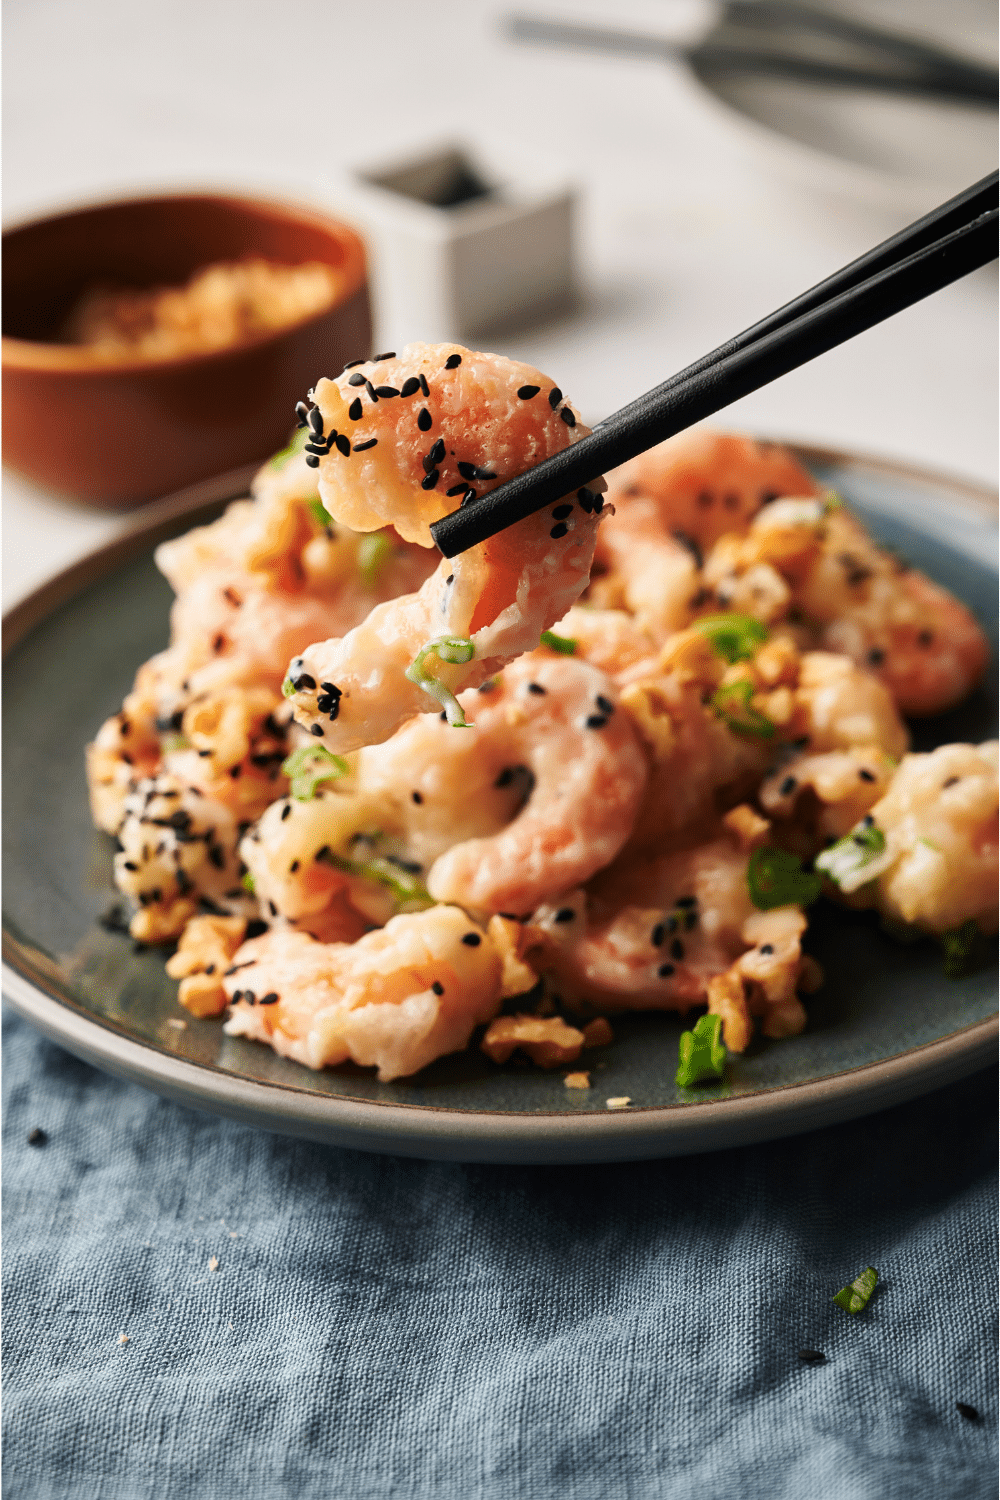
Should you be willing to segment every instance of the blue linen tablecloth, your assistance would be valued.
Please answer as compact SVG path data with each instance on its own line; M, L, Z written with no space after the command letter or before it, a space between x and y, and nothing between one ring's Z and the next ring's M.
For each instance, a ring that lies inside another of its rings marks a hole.
M705 1156L602 1167L490 1168L377 1157L284 1139L188 1110L94 1071L10 1016L5 1030L5 1500L231 1500L391 1497L593 1500L886 1500L995 1494L995 1072L868 1119L793 1139ZM851 1318L830 1296L871 1262L882 1278L867 1311ZM823 1350L825 1364L802 1363L800 1348ZM979 1408L980 1421L962 1418L956 1400Z

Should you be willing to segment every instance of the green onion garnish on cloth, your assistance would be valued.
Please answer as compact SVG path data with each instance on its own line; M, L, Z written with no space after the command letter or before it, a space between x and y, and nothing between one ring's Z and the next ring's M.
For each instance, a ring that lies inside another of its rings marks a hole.
M833 1302L849 1313L856 1314L865 1308L874 1290L878 1280L878 1271L873 1267L869 1266L849 1285L842 1289L832 1298Z
M348 772L348 763L322 746L305 746L294 751L282 764L282 773L290 779L290 793L296 800L309 801L315 796L317 787L321 782L337 779Z
M465 664L472 660L475 654L475 646L470 638L444 636L426 643L404 674L407 679L424 690L439 702L444 710L449 724L453 727L468 727L462 708L454 694L444 683L429 674L424 667L424 662L428 655L434 654L443 662L454 664Z
M675 1081L679 1087L689 1087L701 1081L718 1081L722 1078L727 1055L726 1049L721 1040L722 1016L707 1014L700 1017L693 1030L682 1032L679 1043L679 1063Z
M768 633L766 627L753 617L737 613L730 613L704 617L693 622L692 628L707 637L716 653L730 664L751 658L759 645L766 641Z
M822 887L822 877L802 870L801 858L784 850L772 848L758 848L750 857L747 873L748 888L751 900L759 910L768 910L790 905L807 906L817 899Z

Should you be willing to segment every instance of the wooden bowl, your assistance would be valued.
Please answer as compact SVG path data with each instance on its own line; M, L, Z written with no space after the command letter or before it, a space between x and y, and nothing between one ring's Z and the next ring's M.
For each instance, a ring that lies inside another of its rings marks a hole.
M6 464L35 483L97 508L126 509L204 478L268 456L285 443L294 425L294 406L323 374L337 374L345 362L371 354L371 323L364 244L352 229L307 208L275 202L206 195L174 195L98 205L24 225L3 234L3 457ZM335 304L288 327L215 351L157 360L97 360L85 347L56 342L61 325L82 292L98 281L138 287L183 285L196 270L214 262L238 260L251 254L289 265L320 260L338 269L347 281Z

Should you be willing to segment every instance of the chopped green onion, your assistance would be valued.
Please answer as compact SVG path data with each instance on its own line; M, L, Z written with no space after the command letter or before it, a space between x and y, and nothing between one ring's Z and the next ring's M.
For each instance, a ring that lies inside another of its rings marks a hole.
M719 1015L707 1014L700 1017L693 1030L682 1032L679 1043L679 1064L676 1075L676 1084L681 1087L689 1087L701 1081L717 1081L722 1078L727 1055L726 1050L720 1039L722 1019Z
M310 430L305 427L296 432L286 447L277 453L269 460L268 467L275 470L281 470L290 459L303 450L310 436Z
M249 893L256 894L255 880L253 875L250 871L246 871L242 877L241 884Z
M941 934L940 939L945 949L944 974L950 978L959 978L968 972L976 939L979 931L978 925L975 919L970 919L958 927Z
M747 873L748 890L753 903L759 910L769 910L789 905L807 906L817 899L823 886L821 877L802 870L800 857L781 849L759 847L750 857Z
M891 860L881 858L886 852L885 835L869 815L848 834L818 856L814 867L826 873L843 892L851 893L879 875Z
M392 543L389 537L383 533L377 532L364 535L358 545L357 556L357 563L363 587L371 591L376 585L378 577L392 550Z
M543 631L539 643L560 654L573 655L577 647L577 640L570 638L562 637L551 631Z
M282 773L290 779L290 794L298 800L308 801L314 797L317 787L321 782L337 779L348 772L348 763L322 746L304 746L294 751L282 764Z
M183 734L172 734L163 738L161 742L161 749L164 754L172 753L192 748L192 741Z
M747 678L719 687L711 700L713 710L732 732L742 735L770 740L775 734L775 726L767 717L749 705L754 690L752 683Z
M842 1289L832 1298L833 1302L849 1313L856 1314L865 1308L874 1290L878 1280L878 1271L873 1267L869 1266L849 1285Z
M468 727L463 710L454 694L446 685L428 673L424 667L425 658L431 654L437 655L440 661L453 664L465 664L472 660L475 654L475 646L470 638L442 636L426 644L405 672L406 678L432 696L444 709L449 724L453 727Z
M333 518L324 506L321 500L317 497L312 499L308 502L308 508L321 527L330 527L333 523Z
M290 678L286 677L282 683L281 692L285 698L290 698L294 696L297 690L295 688Z
M324 862L347 874L369 880L388 888L398 905L417 909L429 907L436 904L417 873L408 869L405 864L388 856L374 855L367 859L348 859L324 850ZM373 833L370 837L377 838L379 834Z
M716 653L730 664L751 658L759 645L766 641L768 633L764 624L753 617L737 613L729 613L700 618L691 627L707 637Z
M842 499L836 491L830 489L825 492L823 496L822 505L823 513L828 514L833 511L838 509L843 508L844 503Z

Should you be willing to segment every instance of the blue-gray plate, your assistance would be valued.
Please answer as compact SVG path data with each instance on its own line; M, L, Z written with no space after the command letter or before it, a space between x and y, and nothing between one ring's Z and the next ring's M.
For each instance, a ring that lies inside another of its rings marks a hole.
M723 1083L685 1092L674 1085L681 1018L647 1013L614 1020L614 1044L588 1058L593 1087L587 1092L566 1089L560 1072L494 1067L474 1047L389 1086L351 1065L315 1073L277 1057L260 1044L224 1036L218 1021L194 1019L181 1010L157 951L135 952L128 938L99 924L116 897L111 880L112 841L91 828L84 785L83 749L105 717L118 709L138 664L166 643L170 592L151 562L156 543L208 518L241 488L231 475L152 509L134 531L54 579L13 611L6 621L4 859L4 994L43 1031L85 1060L185 1103L275 1130L347 1146L423 1157L506 1162L601 1161L689 1153L777 1137L874 1111L968 1074L994 1059L996 1046L996 985L992 963L957 980L943 977L940 950L930 940L903 947L881 932L874 919L820 903L810 927L809 946L825 969L825 985L808 1003L809 1023L803 1035L778 1042L759 1041L729 1064ZM994 497L956 481L867 459L810 449L798 451L805 463L856 507L876 534L967 602L995 642L997 625L996 510ZM913 727L916 749L956 739L978 741L997 734L996 663L981 688L957 711ZM629 1108L610 1111L605 1101L628 1095Z

